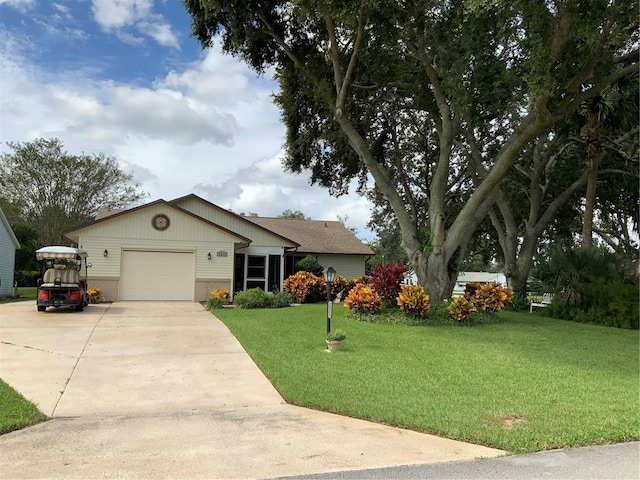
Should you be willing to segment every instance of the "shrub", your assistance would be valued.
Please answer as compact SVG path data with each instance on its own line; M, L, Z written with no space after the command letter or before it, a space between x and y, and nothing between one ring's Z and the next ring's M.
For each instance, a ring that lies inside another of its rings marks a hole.
M478 311L474 304L463 296L453 299L448 308L449 315L455 320L459 322L463 322L467 321L472 313Z
M219 289L213 290L210 292L210 296L213 297L217 298L221 298L225 300L229 300L230 295L229 294L229 290L225 288L221 288Z
M386 264L379 264L370 271L369 278L371 283L377 292L384 301L391 302L395 300L401 290L401 284L407 269L403 263L396 264L391 262Z
M32 287L37 285L37 281L40 276L39 271L35 270L16 270L14 276L14 281L21 287Z
M587 249L573 246L566 247L562 246L551 246L546 253L546 258L541 259L533 270L532 275L539 284L540 291L554 293L557 299L574 304L579 304L582 300L584 285L596 279L614 280L624 276L624 268L619 258L605 248L597 247Z
M352 309L359 313L374 313L379 309L382 303L382 300L380 296L373 287L365 284L357 284L349 293L343 305L348 309Z
M293 302L293 298L288 293L284 292L275 292L271 298L271 308L282 308L290 306Z
M415 319L424 317L430 308L429 301L429 296L424 291L423 287L420 285L402 285L400 293L397 298L397 304L403 313L410 316Z
M269 307L271 303L271 299L269 295L261 289L256 287L237 293L234 298L234 304L239 308L251 309L254 308L265 308Z
M221 297L216 296L212 296L210 297L209 297L206 303L205 307L207 310L220 309L224 307L225 304L226 306L227 301L226 299Z
M527 298L523 298L518 296L513 298L511 302L507 305L506 310L517 312L529 312L529 301Z
M578 305L556 300L550 306L539 312L540 315L549 316L577 322L594 324L611 327L631 329L638 329L640 322L640 309L638 295L638 285L636 280L625 281L621 280L613 281L607 281L599 278L583 286L583 301Z
M317 261L315 256L311 255L307 255L305 258L295 263L295 268L296 272L300 271L304 271L312 274L318 277L322 277L324 269Z
M472 285L472 296L467 297L466 289L464 297L467 300L473 303L476 308L484 311L493 312L498 312L504 310L507 304L510 303L513 298L513 292L509 289L504 287L499 283L494 283L490 284L481 284L476 287Z
M99 302L102 295L100 289L96 287L92 287L87 290L87 294L89 298L90 303L95 304Z
M300 271L286 278L283 284L284 290L295 298L298 303L303 303L311 294L315 294L317 296L322 295L323 292L326 292L326 285L323 278L318 277L306 271Z

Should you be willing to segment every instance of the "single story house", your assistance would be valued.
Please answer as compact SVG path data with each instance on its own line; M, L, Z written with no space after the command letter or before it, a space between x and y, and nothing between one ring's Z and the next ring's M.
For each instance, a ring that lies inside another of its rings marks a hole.
M15 263L15 251L21 247L2 209L0 209L0 297L13 295Z
M487 284L498 283L507 288L506 276L502 273L480 272L459 272L454 288L453 295L455 297L464 294L467 283L472 283Z
M464 295L466 284L471 282L483 284L496 283L500 283L503 287L507 288L507 283L505 275L502 273L480 272L459 272L454 287L451 297L455 298ZM403 283L413 285L417 284L417 277L414 271L412 270L406 275Z
M292 273L294 262L310 253L325 267L332 266L342 277L353 278L365 275L365 261L374 253L339 222L239 216L204 199L192 194L171 201L159 200L127 210L100 213L93 222L62 232L66 237L88 252L91 268L89 272L89 287L99 287L107 301L140 300L176 300L205 301L213 289L226 288L233 293L258 286L266 291L281 289L284 279Z

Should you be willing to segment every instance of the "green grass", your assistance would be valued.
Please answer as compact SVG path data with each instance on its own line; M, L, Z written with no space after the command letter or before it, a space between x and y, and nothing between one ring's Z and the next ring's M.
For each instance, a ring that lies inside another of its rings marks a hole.
M628 441L640 438L639 333L634 331L580 324L540 317L526 313L503 312L499 323L470 327L389 325L364 323L345 318L343 305L334 305L333 329L345 329L347 337L339 353L324 353L326 305L317 304L273 310L217 310L213 313L227 325L284 398L290 403L490 446L517 453L564 447Z
M17 302L21 301L36 300L37 294L37 287L19 287L18 290L20 297L18 298L11 298L6 301L6 303Z
M40 422L46 420L46 416L39 411L35 405L27 400L20 394L0 379L0 434L23 428Z

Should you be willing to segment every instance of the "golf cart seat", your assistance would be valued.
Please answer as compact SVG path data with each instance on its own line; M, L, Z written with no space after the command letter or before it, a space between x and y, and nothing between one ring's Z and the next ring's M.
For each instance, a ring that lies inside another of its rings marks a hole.
M44 274L42 287L46 288L49 287L67 287L69 288L78 287L80 280L78 271L74 269L60 269L50 268ZM59 283L56 282L59 278Z

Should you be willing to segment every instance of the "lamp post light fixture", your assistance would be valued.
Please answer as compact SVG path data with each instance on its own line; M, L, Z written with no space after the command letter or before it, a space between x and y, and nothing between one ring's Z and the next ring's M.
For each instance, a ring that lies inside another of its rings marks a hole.
M327 327L326 325L327 334L329 334L331 330L332 307L331 292L332 284L335 278L336 271L333 267L329 266L328 268L324 269L323 274L325 280L327 284Z

